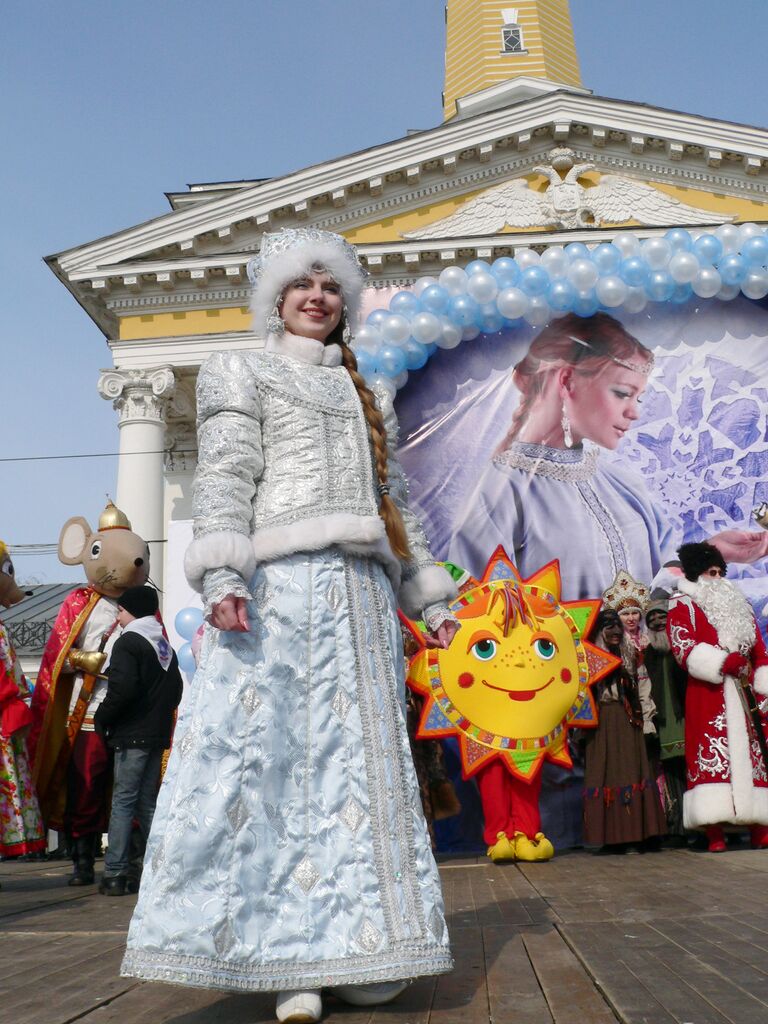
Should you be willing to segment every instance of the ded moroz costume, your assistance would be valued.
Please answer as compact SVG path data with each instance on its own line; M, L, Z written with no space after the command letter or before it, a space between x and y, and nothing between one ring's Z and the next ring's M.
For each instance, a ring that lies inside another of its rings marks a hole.
M340 345L286 332L277 314L284 291L321 267L342 289L347 324L355 313L365 277L352 247L337 235L306 228L265 236L253 271L255 331L268 334L263 350L215 353L202 368L197 386L199 459L194 486L195 538L185 557L188 578L203 594L208 611L229 595L247 599L249 632L228 632L206 625L197 675L186 692L151 834L137 908L131 925L123 974L218 989L287 991L379 982L444 972L452 968L439 881L422 813L404 722L404 667L396 604L435 627L451 619L444 602L455 594L453 581L432 559L421 525L408 509L406 482L394 456L396 426L390 393L377 393L387 430L388 480L375 471L370 426ZM411 552L406 560L394 556L378 506L387 490L402 514Z
M768 847L768 774L755 727L746 712L739 689L743 686L757 695L757 704L768 694L768 653L747 599L733 582L708 576L708 571L725 571L725 562L717 549L708 544L686 544L679 551L685 577L679 581L679 593L673 595L668 612L667 629L673 655L688 674L685 709L685 750L688 787L684 797L684 827L707 829L711 849L725 849L719 826L725 823L752 825L752 845ZM764 735L768 734L768 720L758 713Z

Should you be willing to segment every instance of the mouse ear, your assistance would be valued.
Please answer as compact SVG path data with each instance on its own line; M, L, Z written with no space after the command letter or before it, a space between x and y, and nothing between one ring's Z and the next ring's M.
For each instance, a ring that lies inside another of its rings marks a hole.
M82 564L82 554L88 538L92 531L87 521L82 517L73 517L66 522L62 528L59 539L58 550L59 560L66 565L75 565Z

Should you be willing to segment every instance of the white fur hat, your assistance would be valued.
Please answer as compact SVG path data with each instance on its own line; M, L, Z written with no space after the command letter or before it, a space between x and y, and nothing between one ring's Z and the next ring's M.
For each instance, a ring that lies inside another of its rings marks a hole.
M279 232L265 234L262 239L260 253L248 263L247 272L254 287L251 300L251 308L254 315L253 324L256 334L262 337L267 335L267 321L277 301L287 285L311 272L313 267L323 267L341 288L350 323L355 322L360 307L360 298L367 275L360 263L355 248L338 234L312 228L288 228Z

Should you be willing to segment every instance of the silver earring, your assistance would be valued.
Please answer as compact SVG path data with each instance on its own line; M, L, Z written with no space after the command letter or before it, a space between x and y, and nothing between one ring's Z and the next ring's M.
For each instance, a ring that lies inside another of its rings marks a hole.
M344 304L342 314L342 321L343 325L341 337L341 341L343 345L349 345L352 339L352 333L349 321L349 313L346 304Z
M276 302L266 322L266 326L268 333L279 336L285 333L285 324L278 310L278 302Z
M561 425L563 433L565 447L569 449L573 447L573 439L570 421L567 414L564 401L563 401L561 421Z

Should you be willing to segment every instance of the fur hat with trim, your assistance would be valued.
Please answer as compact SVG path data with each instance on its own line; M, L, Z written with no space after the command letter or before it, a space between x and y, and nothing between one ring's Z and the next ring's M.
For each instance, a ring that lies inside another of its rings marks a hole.
M700 576L710 568L717 567L721 569L724 575L727 571L727 564L721 552L713 545L705 542L683 544L678 550L678 554L683 572L687 580L691 582L696 582Z
M254 330L259 337L266 337L269 329L267 322L287 286L310 273L317 267L327 272L341 288L350 325L355 323L359 311L361 295L367 276L359 261L356 249L340 235L314 228L288 228L278 232L264 234L259 255L248 262L247 273L254 287L251 300Z

